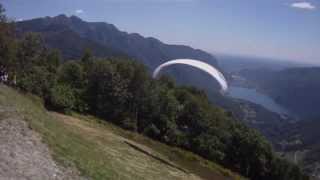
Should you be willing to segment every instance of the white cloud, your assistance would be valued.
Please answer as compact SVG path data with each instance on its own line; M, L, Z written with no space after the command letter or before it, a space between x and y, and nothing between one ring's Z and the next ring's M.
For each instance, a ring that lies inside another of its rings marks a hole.
M74 12L77 14L83 14L84 12L84 10L80 9L78 9Z
M296 2L291 4L290 6L294 8L296 8L308 10L312 10L316 9L316 5L315 7L312 3L304 1L303 1L301 2Z

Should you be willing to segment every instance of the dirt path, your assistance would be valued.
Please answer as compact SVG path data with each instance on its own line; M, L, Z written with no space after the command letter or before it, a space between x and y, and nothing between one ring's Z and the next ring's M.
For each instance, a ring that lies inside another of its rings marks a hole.
M77 171L60 167L55 163L50 154L50 152L47 146L41 142L40 136L29 128L26 122L14 112L14 110L7 107L0 107L0 180L73 180L84 179L79 176Z

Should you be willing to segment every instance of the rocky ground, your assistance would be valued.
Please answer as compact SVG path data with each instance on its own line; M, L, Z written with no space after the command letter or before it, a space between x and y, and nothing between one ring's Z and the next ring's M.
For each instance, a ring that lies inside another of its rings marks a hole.
M0 107L0 179L3 180L68 180L85 179L80 177L78 171L68 168L60 167L52 158L48 148L41 140L40 136L29 128L26 122L13 111L15 110L5 107Z

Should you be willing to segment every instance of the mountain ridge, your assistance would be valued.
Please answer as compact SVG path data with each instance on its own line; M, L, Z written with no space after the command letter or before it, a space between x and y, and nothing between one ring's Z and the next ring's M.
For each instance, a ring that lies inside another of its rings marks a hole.
M59 16L51 17L38 18L19 22L16 24L18 33L34 32L39 33L43 36L46 44L50 47L60 50L65 60L72 59L79 59L83 54L84 49L91 49L94 56L101 57L113 57L119 54L130 57L148 67L148 71L152 71L159 65L169 60L183 58L196 59L205 62L218 68L219 70L218 62L214 56L201 50L192 48L184 45L172 45L166 44L155 38L151 37L144 37L137 33L129 33L119 30L115 25L102 22L87 22L76 16L57 15ZM164 72L175 78L179 84L198 86L203 89L207 89L208 83L212 84L213 90L216 90L220 87L218 83L205 73L197 69L179 66L174 66L169 68ZM72 35L67 35L63 30L67 31ZM89 46L86 44L92 44Z
M86 22L75 16L58 15L60 16L33 19L18 23L17 26L18 30L24 32L29 31L36 32L40 32L51 47L59 49L64 54L74 59L80 58L85 45L81 46L73 46L73 44L80 45L89 42L92 44L91 49L96 56L107 56L115 54L114 52L120 52L131 55L120 50L118 46L115 47L112 42L108 45L102 40L98 41L99 38L99 34L109 34L105 32L117 32L107 35L111 42L118 38L122 41L128 41L145 39L145 46L137 46L140 47L156 47L160 46L159 53L164 55L162 56L158 56L150 62L150 58L135 59L147 66L149 70L153 70L156 66L160 65L164 61L176 58L191 58L193 57L218 67L217 59L209 54L197 49L192 49L191 47L182 45L168 45L155 38L151 37L144 38L144 37L137 33L129 33L118 30L115 25L102 22ZM195 86L206 91L210 100L214 103L233 111L234 114L240 119L245 116L246 112L241 109L237 108L237 104L242 104L239 102L234 102L221 97L217 90L219 87L218 83L205 73L196 69L186 66L175 66L164 70L164 74L168 74L173 76L179 84ZM268 118L264 118L258 114L259 122L273 121L276 119L282 119L275 114L268 111L262 112L263 110L257 106L249 103L241 102L246 104L250 110L255 112L258 111L264 115L268 114ZM174 55L174 50L170 50L171 47L182 49L178 54ZM246 123L252 126L256 127L256 125L252 123L252 119L257 118L256 116ZM195 53L205 54L202 58L195 55L187 55ZM105 54L104 50L105 47L109 47L110 52ZM263 133L268 137L270 133L269 130ZM127 47L136 46L127 43ZM71 34L66 38L66 31ZM55 31L55 34L51 36L51 31ZM133 51L138 52L139 50L133 49ZM98 28L101 33L96 32ZM185 52L191 49L192 52ZM147 53L146 57L151 55ZM60 30L65 28L65 31ZM74 37L73 40L69 37Z
M68 28L77 34L82 38L90 40L103 46L110 47L115 50L126 54L140 61L152 69L164 62L172 59L181 58L195 58L204 61L213 65L217 65L217 61L214 56L204 51L190 47L191 46L168 44L164 43L157 39L152 37L145 37L137 33L129 33L119 30L115 25L104 22L87 22L76 16L67 16L62 14L57 16L51 17L38 18L22 21L17 23L17 29L21 32L37 32L42 34L46 34L47 30L46 28L59 25L64 28Z

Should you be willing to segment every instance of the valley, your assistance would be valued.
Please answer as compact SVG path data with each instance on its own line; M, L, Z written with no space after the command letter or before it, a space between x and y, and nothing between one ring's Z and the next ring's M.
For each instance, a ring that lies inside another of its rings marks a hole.
M253 103L260 105L267 109L271 111L279 114L283 116L283 117L287 116L291 116L294 115L290 112L288 112L288 110L282 106L278 104L271 98L263 94L258 92L254 89L247 88L243 87L231 86L229 89L229 94L227 94L233 98L236 98L252 102Z
M319 176L319 168L318 113L317 109L319 84L317 78L320 72L317 67L308 68L303 65L275 59L213 55L202 50L183 45L168 44L152 37L145 37L137 33L130 33L120 30L114 24L88 21L74 15L47 16L12 22L3 15L4 11L0 7L0 39L1 43L0 56L1 79L0 92L0 116L3 120L5 129L11 125L7 118L14 119L21 124L26 123L18 133L20 138L26 131L41 137L34 141L43 147L44 158L40 156L34 159L47 159L46 163L51 164L44 175L35 173L35 176L46 176L44 180L55 176L53 172L58 172L62 180L70 171L74 179L196 179L308 180ZM166 68L157 79L151 76L154 69L165 62L179 58L197 59L198 63L204 62L206 67L212 67L219 76L211 76L195 68L182 65ZM228 90L227 81L219 79L224 75L229 83L229 92L221 93L217 80L223 85L223 90ZM5 133L3 142L9 142L10 134ZM18 146L28 146L17 139ZM12 179L16 178L17 173L11 173ZM9 155L14 162L16 156ZM32 175L21 173L28 178Z
M275 136L269 136L265 133L274 146L282 156L293 162L301 165L313 178L318 179L320 178L319 164L320 160L319 151L319 143L318 138L320 137L318 131L319 127L318 102L318 95L314 93L319 90L319 81L317 80L319 69L315 67L310 69L309 65L295 64L291 64L284 66L278 64L270 65L270 62L265 62L256 58L256 61L245 61L239 58L238 62L234 56L231 63L223 62L224 66L232 75L231 83L236 87L231 87L231 96L252 102L261 105L274 112L281 115L281 118L286 119L282 122L273 122L274 126L270 129L277 131ZM259 130L263 132L268 127L264 126ZM242 66L236 65L242 63ZM236 91L232 92L234 88ZM304 76L303 78L298 76Z

